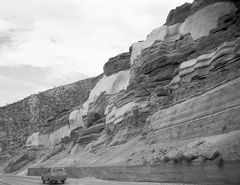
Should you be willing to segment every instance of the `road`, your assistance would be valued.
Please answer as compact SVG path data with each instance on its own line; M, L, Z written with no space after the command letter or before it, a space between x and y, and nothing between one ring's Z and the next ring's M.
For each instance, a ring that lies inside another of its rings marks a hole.
M184 185L182 184L177 184L161 183L157 183L139 182L126 182L108 181L102 180L94 178L84 178L82 179L67 179L66 183L64 184L69 185ZM0 176L0 185L42 185L42 183L40 177L36 177L20 176Z

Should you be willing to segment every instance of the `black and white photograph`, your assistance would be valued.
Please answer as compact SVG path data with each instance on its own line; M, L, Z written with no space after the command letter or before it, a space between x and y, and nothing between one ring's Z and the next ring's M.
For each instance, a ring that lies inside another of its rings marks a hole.
M54 184L81 185L240 185L240 0L0 0L0 185L31 185Z

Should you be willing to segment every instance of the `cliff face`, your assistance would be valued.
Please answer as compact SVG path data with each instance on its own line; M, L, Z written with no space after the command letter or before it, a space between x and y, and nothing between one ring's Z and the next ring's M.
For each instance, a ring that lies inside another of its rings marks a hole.
M182 139L223 133L239 129L238 116L239 96L238 84L239 70L239 43L238 34L239 20L234 3L230 2L217 2L208 5L187 17L185 21L180 25L176 24L169 27L164 26L157 29L157 35L154 30L145 41L133 44L131 59L131 80L129 85L124 94L118 97L106 112L107 117L106 121L107 127L114 127L114 131L112 144L126 142L128 137L139 133L138 127L147 134L147 138L156 137L162 141ZM177 31L173 31L174 34L168 35L172 32L163 32L162 30L170 30L175 26L184 27L186 34L183 35ZM193 30L196 24L200 24L202 29ZM170 37L175 39L171 42L167 39ZM199 37L193 37L197 33ZM235 115L229 116L230 112ZM182 10L177 8L175 11Z
M21 135L21 143L26 142L27 145L42 145L46 147L52 147L58 144L63 137L69 136L72 143L70 150L62 153L55 162L47 161L41 165L95 165L138 164L167 162L173 160L179 162L179 158L190 161L213 160L220 157L224 160L235 160L240 158L238 137L240 128L239 122L240 117L240 13L238 1L208 1L200 0L189 4L185 4L171 11L167 19L166 24L152 31L144 41L134 43L128 53L124 53L110 59L104 66L104 74L95 79L88 79L77 83L73 89L62 87L35 95L16 103L0 109L1 122L0 134L7 130L6 134L12 137ZM232 149L235 153L229 153L230 142Z
M131 48L131 52L130 63L131 63L129 84L125 90L110 95L107 99L107 105L105 109L105 129L103 133L99 135L90 135L83 138L92 137L87 148L91 151L96 151L117 146L125 147L131 140L140 136L144 141L144 147L148 146L151 142L159 144L182 141L204 137L209 137L233 132L240 129L239 122L239 93L240 72L239 51L240 40L239 35L239 10L237 3L232 1L196 1L192 4L186 4L174 10L169 14L166 25L152 31L145 41L134 43ZM107 163L111 164L122 163L124 160L120 153L116 159ZM224 148L219 148L229 161L235 156L226 156ZM194 158L196 159L205 152L203 148ZM81 136L78 141L79 145L86 144ZM171 155L173 151L168 152L159 156ZM141 164L141 160L133 163ZM102 157L97 164L101 164ZM123 61L119 60L119 64Z

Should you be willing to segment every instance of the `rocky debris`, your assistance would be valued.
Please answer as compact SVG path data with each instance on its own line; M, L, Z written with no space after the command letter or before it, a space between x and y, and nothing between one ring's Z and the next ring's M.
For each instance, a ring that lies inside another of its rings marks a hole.
M220 152L216 147L204 140L197 140L197 138L194 140L190 140L180 141L165 143L160 143L156 142L151 144L151 146L142 148L136 151L132 150L133 152L127 156L127 161L129 165L138 164L136 165L149 164L147 165L156 164L178 164L185 163L189 164L192 163L198 165L207 162L213 162L219 166L223 165L224 161L227 161L228 159L224 159L222 153L223 151ZM211 141L211 137L207 140Z
M123 53L109 59L107 63L106 62L103 68L104 70L104 74L107 76L109 76L116 73L120 71L126 70L130 68L130 59L131 53L130 52L124 53Z
M177 8L170 11L167 17L166 23L164 23L168 26L169 26L173 25L177 23L181 23L185 21L184 20L190 15L190 12L192 5L191 3L184 3L184 4L178 7Z
M214 152L209 154L211 156L209 156L206 154L192 154L179 152L174 155L170 156L167 155L167 154L160 157L158 157L151 159L148 161L145 160L145 163L151 164L164 163L169 163L173 164L180 163L204 162L218 160L222 160L223 163L223 160L220 153L217 151Z

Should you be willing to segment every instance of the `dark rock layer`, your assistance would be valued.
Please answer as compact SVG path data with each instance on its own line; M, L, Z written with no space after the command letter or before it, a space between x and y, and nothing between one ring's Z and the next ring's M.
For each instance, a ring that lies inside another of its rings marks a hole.
M109 76L120 71L125 70L130 68L130 54L128 51L127 53L123 53L109 59L107 63L105 63L104 68L104 74L108 76Z
M192 4L188 3L184 3L184 4L178 7L177 8L170 11L167 17L167 19L165 24L168 26L178 23L184 22L184 21L190 14L190 10L192 6Z

